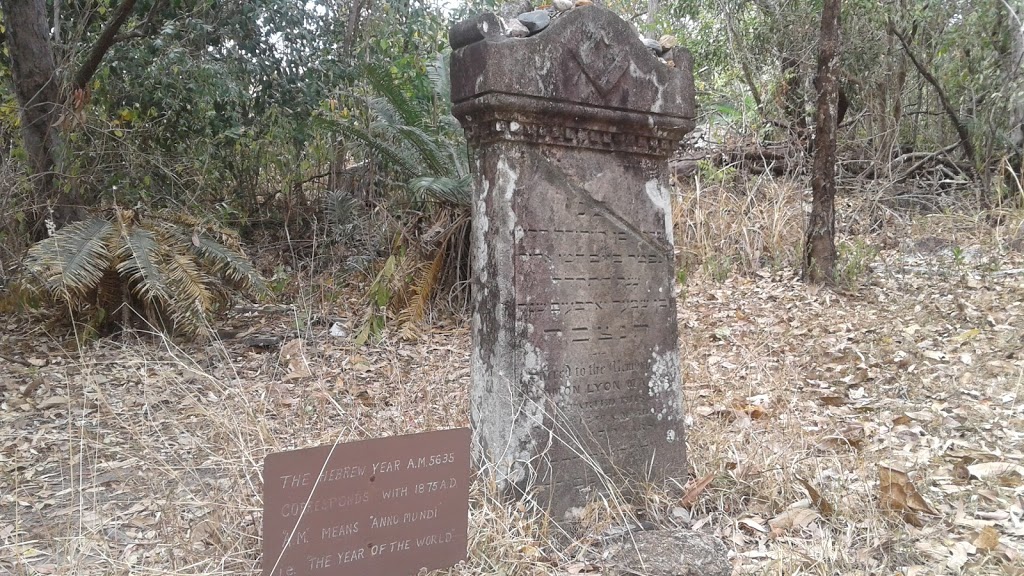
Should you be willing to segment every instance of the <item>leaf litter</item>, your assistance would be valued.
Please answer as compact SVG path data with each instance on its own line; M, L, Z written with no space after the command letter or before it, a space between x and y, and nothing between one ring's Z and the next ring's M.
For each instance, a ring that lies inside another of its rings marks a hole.
M840 293L804 286L792 269L729 277L719 283L696 275L681 289L679 311L691 474L672 498L652 494L642 511L654 524L683 526L715 534L730 546L736 574L1020 574L1024 545L1024 276L994 273L983 264L954 270L937 255L912 254L898 248L882 250L859 287ZM391 338L364 348L329 332L358 333L359 294L354 290L326 312L301 307L252 309L229 318L239 337L184 347L155 338L97 342L82 352L66 352L26 318L7 318L0 342L4 355L32 361L3 363L0 380L0 572L33 574L256 573L260 565L261 460L267 453L321 444L468 425L469 337L465 322L444 322L420 331L416 339ZM604 568L580 547L556 550L517 507L499 507L478 483L473 490L470 559L451 574L601 574ZM1024 257L992 245L989 255L1006 269L1020 270ZM308 321L297 331L295 318L305 314Z

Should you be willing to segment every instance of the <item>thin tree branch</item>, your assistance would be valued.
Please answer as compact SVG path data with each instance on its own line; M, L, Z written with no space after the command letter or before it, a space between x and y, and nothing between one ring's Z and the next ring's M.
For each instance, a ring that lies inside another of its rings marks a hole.
M726 17L727 30L730 42L738 54L744 81L750 91L759 112L763 114L763 110L761 96L760 92L754 80L753 74L747 58L745 47L741 45L741 38L736 34L733 22L733 16L732 12L727 10L725 15Z
M891 31L900 42L904 51L921 75L936 91L943 108L953 124L960 139L960 143L966 157L972 167L971 176L977 180L977 174L976 170L977 162L976 152L972 143L969 131L966 125L959 116L956 110L951 104L939 81L932 75L918 59L912 50L905 36L895 26L891 19L889 25Z
M72 85L76 89L84 89L92 78L106 54L115 43L116 36L131 14L137 0L122 0L111 18L104 27L99 37L91 48L85 60L75 74Z
M167 0L157 0L151 7L144 21L139 24L129 31L123 34L117 35L114 39L115 44L134 39L143 38L151 36L155 33L155 25L157 14L166 7Z
M949 146L934 152L926 154L917 162L909 168L900 176L895 179L894 182L899 183L905 181L912 175L926 164L936 158L942 155L947 154L960 145L960 141Z
M0 353L0 359L13 363L15 363L30 368L34 366L30 363L22 359Z

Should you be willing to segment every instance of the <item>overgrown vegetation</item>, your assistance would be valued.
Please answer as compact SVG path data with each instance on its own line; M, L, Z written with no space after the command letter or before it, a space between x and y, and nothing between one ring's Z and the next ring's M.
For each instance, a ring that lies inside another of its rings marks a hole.
M204 227L197 221L179 216L173 220L142 216L133 211L114 207L106 217L95 217L68 225L28 249L25 266L32 280L64 308L75 321L78 338L87 340L109 331L112 324L120 319L123 327L135 326L169 333L210 334L210 319L213 312L223 312L234 289L258 296L266 296L268 292L262 279L242 253L231 232ZM187 220L193 225L187 229L180 224Z
M41 574L256 573L260 563L259 465L265 453L317 444L468 425L469 342L463 314L468 301L470 189L465 140L449 111L445 46L450 20L499 2L472 0L447 13L431 2L372 2L365 0L179 2L104 0L87 3L44 2L44 39L54 58L51 127L59 137L43 173L26 144L8 40L0 48L0 359L0 570ZM673 35L694 54L699 128L675 162L674 218L691 478L679 479L685 498L651 489L639 504L609 499L587 511L587 527L597 534L629 517L706 531L731 544L738 574L918 573L1015 574L1022 558L1020 493L1024 234L1024 100L1022 6L1005 0L844 2L839 63L836 286L821 290L799 284L813 152L814 59L821 3L789 0L604 1L644 33ZM599 571L593 540L560 547L544 530L544 514L527 506L508 507L484 477L472 489L470 559L452 574L550 575ZM879 468L904 466L940 516L915 524L881 504ZM235 289L260 299L264 276L281 305L224 315ZM84 84L78 79L121 6L127 15ZM49 235L40 224L65 203L75 203L78 220ZM302 338L300 359L279 358L265 343ZM157 332L216 335L213 342L135 335ZM35 278L39 291L28 292L18 278Z
M111 202L153 210L200 211L241 232L241 241L261 246L261 271L293 285L339 270L367 293L366 325L375 338L385 325L406 327L437 312L459 312L467 302L468 176L462 133L449 112L444 50L447 23L472 11L494 7L498 2L475 0L448 14L427 3L373 5L361 0L290 6L267 0L253 4L141 3L130 8L111 44L104 46L104 30L118 10L74 5L46 15L58 19L48 40L59 78L84 79L84 54L101 56L86 85L70 84L56 103L60 143L53 170L55 193L88 206ZM840 55L839 168L842 195L891 186L883 202L907 200L921 206L973 199L978 209L1012 209L1020 204L1022 87L1020 17L1011 4L988 0L981 3L945 2L937 9L919 1L895 5L852 2L843 6ZM617 0L606 3L646 32L676 35L694 55L701 116L689 157L699 163L702 191L762 187L752 174L786 175L790 192L762 204L763 192L723 196L749 199L737 214L764 209L779 215L777 201L795 205L810 173L815 33L820 10L788 2L640 2ZM10 84L0 90L0 140L10 152L0 176L10 190L2 228L4 276L10 276L47 210L20 138L17 100ZM716 275L775 267L803 243L794 236L778 237L804 215L791 211L768 231L736 226L747 254L719 253L707 262ZM370 290L389 262L402 261L405 271L395 278L393 303L381 310ZM692 252L708 248L683 245L685 266L694 266ZM680 239L699 241L700 229L686 232ZM6 55L0 69L10 71Z

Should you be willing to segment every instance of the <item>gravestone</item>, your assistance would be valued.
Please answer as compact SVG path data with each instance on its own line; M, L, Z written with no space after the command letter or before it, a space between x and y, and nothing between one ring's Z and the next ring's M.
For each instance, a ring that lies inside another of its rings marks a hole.
M453 112L465 130L473 155L473 286L471 419L475 465L511 495L534 494L556 523L575 520L589 499L610 489L636 489L640 483L686 478L686 467L674 283L674 255L667 159L694 124L692 60L682 48L672 50L673 67L645 46L631 25L600 6L585 6L555 15L547 28L526 38L507 37L495 15L483 15L453 27L451 69Z

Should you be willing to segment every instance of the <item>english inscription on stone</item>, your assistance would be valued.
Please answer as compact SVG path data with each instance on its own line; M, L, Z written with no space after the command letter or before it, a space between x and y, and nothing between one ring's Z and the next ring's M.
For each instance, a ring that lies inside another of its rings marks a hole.
M267 455L264 464L263 576L311 576L380 574L390 576L415 575L422 567L429 570L449 567L466 558L467 549L469 462L469 429L463 428L324 446Z
M601 6L586 6L557 15L548 28L525 39L478 35L453 52L451 64L453 112L463 125L473 152L473 340L471 402L474 460L514 496L532 492L557 522L575 519L589 500L609 490L609 480L620 491L687 475L674 284L674 250L667 159L694 124L692 61L683 48L675 48L672 68L646 49L632 26Z

